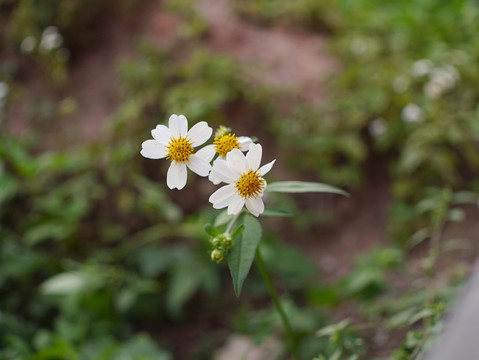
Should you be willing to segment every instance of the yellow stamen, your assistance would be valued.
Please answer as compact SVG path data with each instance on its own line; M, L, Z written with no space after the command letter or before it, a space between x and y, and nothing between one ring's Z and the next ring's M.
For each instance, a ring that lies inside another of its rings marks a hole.
M187 161L192 153L193 149L192 145L189 139L185 137L174 138L172 136L169 143L167 147L168 152L167 159L173 160L181 163Z
M259 175L257 171L249 170L249 172L242 174L241 178L235 183L235 187L238 194L245 200L252 197L255 198L261 193L265 186L265 180Z
M220 136L215 138L214 141L216 152L221 156L225 157L227 153L236 148L240 149L240 144L238 138L234 135L236 134L225 134L227 135Z

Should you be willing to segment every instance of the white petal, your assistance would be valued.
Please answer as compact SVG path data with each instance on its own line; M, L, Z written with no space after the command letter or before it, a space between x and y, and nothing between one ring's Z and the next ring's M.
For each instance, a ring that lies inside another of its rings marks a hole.
M167 153L166 147L155 140L147 140L142 143L142 146L141 155L147 158L152 159L160 159L166 157Z
M211 161L216 153L215 146L215 145L211 144L213 145L208 145L196 152L196 155L202 158L208 162L212 162Z
M215 185L217 185L221 183L221 179L217 177L213 171L211 171L208 177L209 181L210 181Z
M242 136L244 137L238 137L238 140L240 144L240 148L242 152L248 151L249 147L249 146L252 142L252 140L250 137L246 137Z
M259 166L261 162L262 154L262 148L260 144L255 144L251 143L249 146L249 150L247 154L246 155L246 159L248 163L249 169L251 169L255 171L258 170Z
M229 165L239 173L241 174L246 173L249 171L248 164L244 155L239 149L233 149L226 155L227 161Z
M271 161L271 162L264 165L258 170L258 173L262 176L263 176L269 172L273 166L276 160Z
M205 121L201 121L193 126L187 133L188 137L192 140L192 147L196 147L203 144L204 143L211 137L213 130Z
M164 125L157 125L157 127L151 131L152 137L160 143L168 146L171 135L171 132L169 128Z
M187 135L188 125L186 117L183 115L176 115L174 114L170 116L169 121L169 128L173 137L176 138L180 137L180 136L184 137Z
M216 191L210 196L209 201L211 203L212 203L214 208L217 209L222 208L228 206L231 201L232 198L235 194L235 187L232 183L231 185L227 185L222 187Z
M176 189L181 190L186 184L187 176L186 165L183 163L179 163L173 160L167 172L167 186L171 189L178 188Z
M227 161L221 159L217 159L213 164L212 172L213 172L215 176L221 180L221 181L226 183L230 183L234 182L240 178L241 174L231 167L229 165Z
M245 201L246 206L247 208L251 213L252 214L257 217L262 213L264 212L264 203L261 197L257 196L259 197L254 198L250 198Z
M236 193L232 198L230 203L228 207L228 214L231 215L235 215L239 213L242 209L245 203L244 199L238 195Z
M190 170L191 170L200 176L208 176L209 173L211 169L211 167L210 163L205 160L197 155L198 154L194 154L190 156L188 160L189 160L186 164Z

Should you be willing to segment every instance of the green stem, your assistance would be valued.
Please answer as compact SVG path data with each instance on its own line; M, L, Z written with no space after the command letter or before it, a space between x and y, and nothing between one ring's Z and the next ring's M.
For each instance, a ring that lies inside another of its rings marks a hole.
M285 329L289 347L292 354L295 360L300 360L297 350L296 341L290 323L286 314L281 304L277 293L272 282L272 281L258 247L256 253L256 262L265 283L267 287L272 300L277 310L280 315Z
M231 231L232 231L234 225L241 214L243 212L239 212L239 213L235 215L228 225L225 232L227 235L231 235Z

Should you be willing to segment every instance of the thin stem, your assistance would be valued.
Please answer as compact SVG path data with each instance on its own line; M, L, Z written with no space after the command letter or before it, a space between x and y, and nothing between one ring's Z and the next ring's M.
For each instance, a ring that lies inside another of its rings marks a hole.
M288 318L282 306L267 269L258 246L256 253L256 262L265 283L268 289L271 298L282 320L285 329L289 347L292 354L295 360L300 360L297 350L296 341Z
M231 235L231 232L234 225L239 217L241 213L240 211L239 213L234 216L228 225L225 232L227 235Z

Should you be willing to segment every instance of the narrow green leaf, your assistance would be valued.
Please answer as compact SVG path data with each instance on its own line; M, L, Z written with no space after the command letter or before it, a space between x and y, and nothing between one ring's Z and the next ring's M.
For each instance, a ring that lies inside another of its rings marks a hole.
M219 235L219 234L211 224L205 224L204 228L207 233L213 237L215 237Z
M282 209L270 207L266 207L264 211L261 215L261 216L280 217L291 217L292 215L290 212Z
M233 282L234 290L237 297L239 297L244 281L248 274L254 259L257 247L261 238L262 231L261 226L257 219L249 215L245 215L243 221L244 230L240 236L234 240L235 243L228 257L228 262Z
M244 230L244 226L242 223L239 227L234 230L231 236L234 240L234 238L239 236L241 235L243 230Z
M324 193L329 193L338 194L346 196L350 196L348 193L336 187L326 184L314 182L292 181L284 181L280 182L269 183L265 190L271 192L296 193L319 192Z

